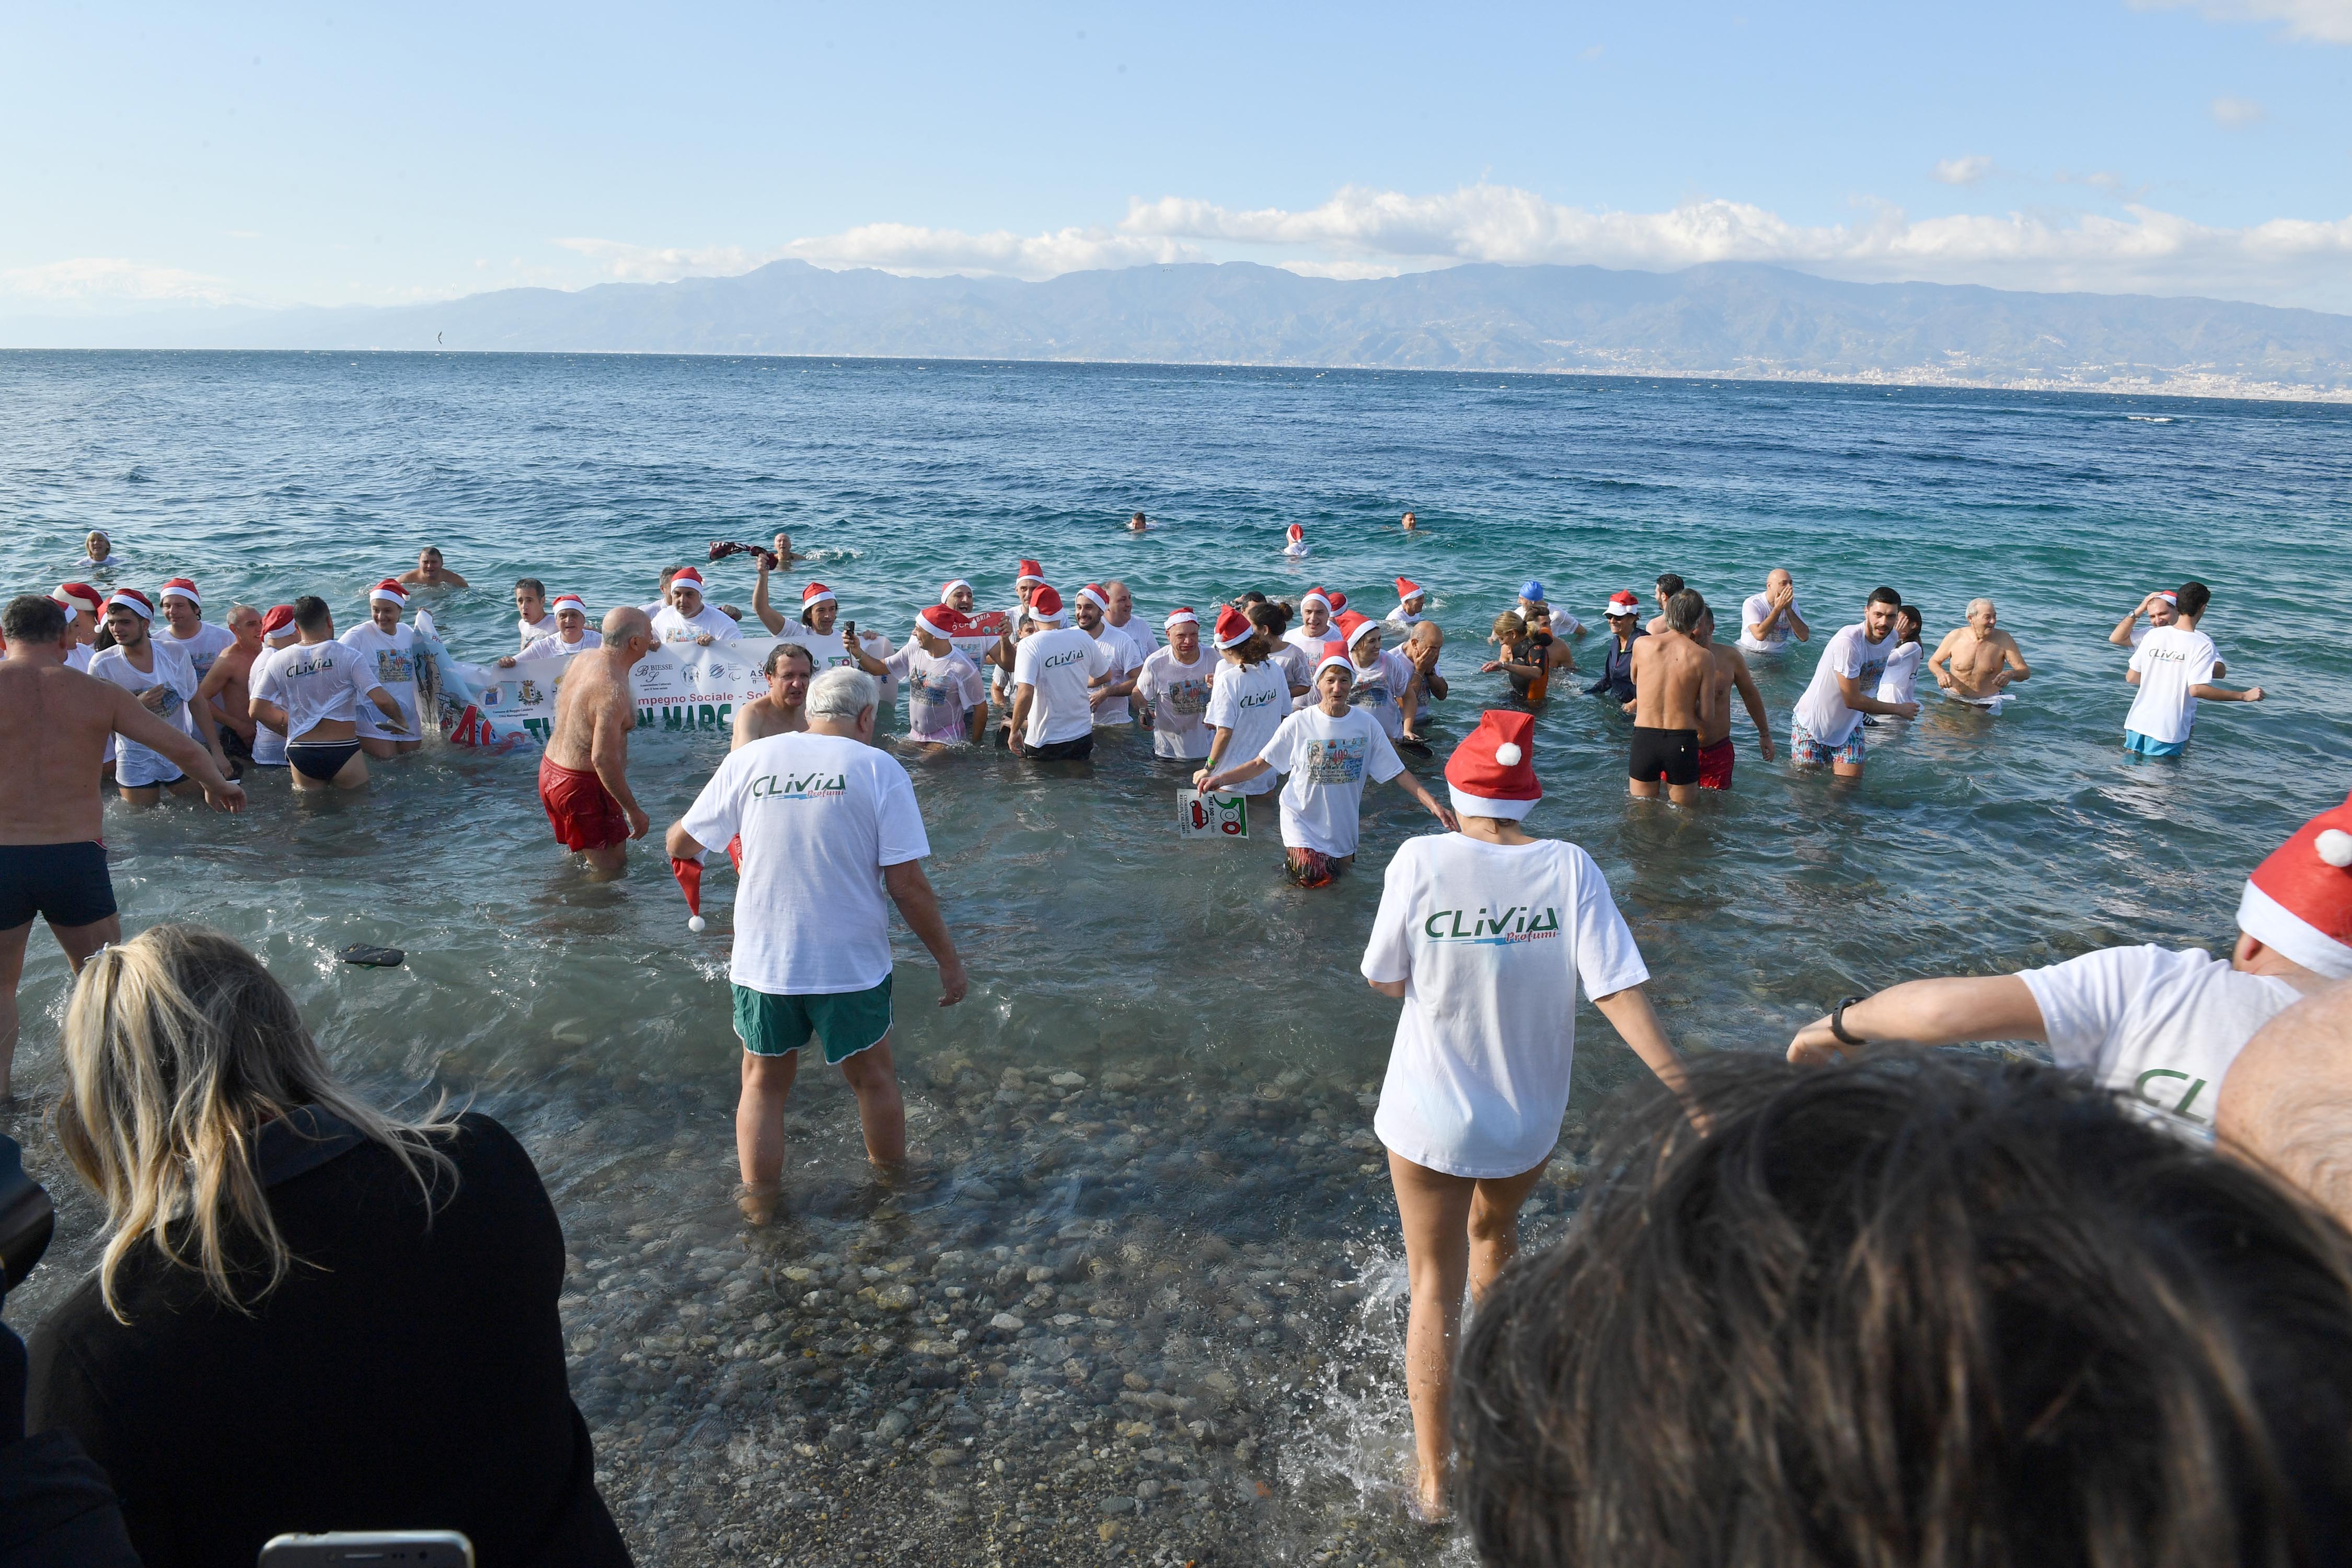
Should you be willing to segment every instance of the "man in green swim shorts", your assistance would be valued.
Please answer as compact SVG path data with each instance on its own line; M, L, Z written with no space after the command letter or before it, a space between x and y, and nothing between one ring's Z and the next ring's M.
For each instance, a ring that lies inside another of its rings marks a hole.
M784 1150L782 1117L803 1047L814 1039L856 1093L869 1161L887 1177L906 1163L905 1115L891 1051L892 999L889 910L893 903L940 965L942 1007L963 998L966 975L921 865L930 851L910 781L896 759L871 745L878 688L872 676L842 667L810 682L804 707L808 729L756 739L734 749L667 838L670 856L690 859L740 835L742 849L730 972L735 1031L743 1047L737 1131L742 1184L738 1203L754 1225L771 1221L779 1199Z

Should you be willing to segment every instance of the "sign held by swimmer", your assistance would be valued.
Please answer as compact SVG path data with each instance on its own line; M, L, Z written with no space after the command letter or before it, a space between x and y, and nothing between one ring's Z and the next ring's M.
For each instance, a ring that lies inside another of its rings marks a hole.
M1244 839L1248 837L1247 796L1237 795L1227 795L1186 789L1178 791L1180 834L1182 838Z

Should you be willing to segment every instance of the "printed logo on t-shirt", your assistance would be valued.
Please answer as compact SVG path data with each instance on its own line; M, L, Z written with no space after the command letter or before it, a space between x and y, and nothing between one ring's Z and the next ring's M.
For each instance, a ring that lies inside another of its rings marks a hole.
M1358 679L1350 699L1351 706L1362 708L1377 708L1388 705L1391 699L1385 678L1375 676Z
M1539 911L1529 906L1516 906L1496 912L1483 906L1475 910L1439 910L1422 921L1423 933L1432 942L1475 945L1504 945L1555 939L1559 935L1561 923L1558 910L1547 907Z
M1288 694L1286 687L1279 690L1244 693L1235 698L1234 706L1246 710L1268 706L1278 700L1288 701Z
M336 668L336 659L332 653L323 653L290 661L283 667L280 673L289 679L331 671Z
M1171 684L1164 689L1165 699L1171 712L1183 717L1198 716L1204 711L1210 689L1205 681L1187 680ZM1241 706L1261 706L1271 698L1245 699Z
M376 657L377 683L387 688L414 681L414 666L411 658L393 649L379 650Z
M1352 784L1363 777L1368 742L1362 737L1308 742L1303 773L1308 783L1321 784Z
M1084 662L1087 657L1084 649L1073 649L1064 653L1039 658L1036 662L1039 668L1049 669Z
M836 773L829 775L819 771L807 773L771 774L753 780L748 794L753 799L806 800L836 797L845 795L845 774Z

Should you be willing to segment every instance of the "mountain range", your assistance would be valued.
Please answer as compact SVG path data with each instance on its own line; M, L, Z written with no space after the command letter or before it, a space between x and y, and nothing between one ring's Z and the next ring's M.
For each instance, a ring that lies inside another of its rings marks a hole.
M1041 282L829 270L786 259L739 276L560 289L509 289L432 304L382 308L180 310L119 318L0 320L0 346L68 348L210 348L791 355L1210 363L1788 379L2352 400L2352 316L2201 299L2022 292L1932 283L1848 283L1760 264L1715 263L1665 274L1586 267L1472 265L1386 279L1334 281L1248 263L1176 265L1072 273Z

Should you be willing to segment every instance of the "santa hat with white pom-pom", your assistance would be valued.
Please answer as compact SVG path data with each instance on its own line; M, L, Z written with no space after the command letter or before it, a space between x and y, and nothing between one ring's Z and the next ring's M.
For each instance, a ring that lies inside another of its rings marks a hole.
M2295 963L2330 979L2352 978L2352 798L2314 817L2255 868L2245 885L2236 920L2241 930Z
M1478 726L1456 746L1444 771L1456 814L1517 821L1524 818L1543 794L1533 766L1533 714L1489 710L1481 714Z

